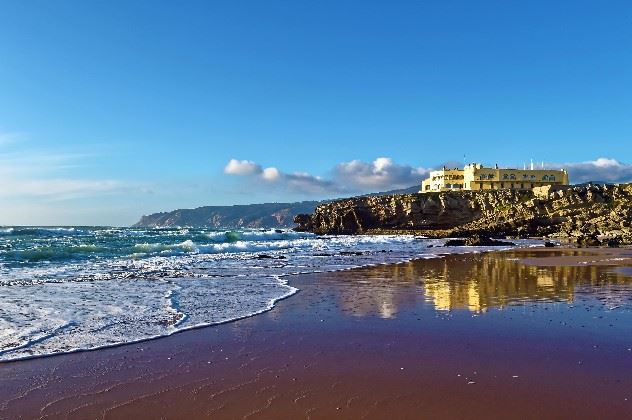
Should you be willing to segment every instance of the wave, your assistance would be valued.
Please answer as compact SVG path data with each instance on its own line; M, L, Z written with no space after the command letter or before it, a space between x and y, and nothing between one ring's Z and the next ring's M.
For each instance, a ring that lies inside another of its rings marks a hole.
M39 262L56 261L66 261L74 259L84 259L102 253L109 252L108 248L92 244L78 244L67 246L41 246L25 249L4 251L1 255L3 260L7 262L35 263Z
M315 234L276 229L269 229L271 230L252 231L235 231L213 232L207 233L206 236L214 242L227 242L231 243L239 241L267 241L284 240L310 238L314 238Z
M45 237L58 236L69 236L88 235L91 233L86 230L73 227L49 227L51 228L43 227L9 227L0 229L0 235L25 236L41 236Z
M233 242L229 242L209 244L198 244L189 239L180 243L173 244L155 243L147 243L135 244L133 247L133 253L136 257L146 255L153 255L172 256L191 253L192 254L211 254L261 252L279 250L302 245L297 241L258 242L251 242L240 240Z
M3 313L0 319L0 361L100 348L169 335L182 330L221 323L254 315L273 308L275 302L296 292L285 280L294 274L342 270L361 266L401 262L416 258L431 258L447 253L475 251L471 249L435 249L444 241L406 236L322 236L283 230L246 230L172 229L168 230L82 227L74 228L40 228L4 227L0 239L0 291L3 297ZM15 231L23 231L21 237Z

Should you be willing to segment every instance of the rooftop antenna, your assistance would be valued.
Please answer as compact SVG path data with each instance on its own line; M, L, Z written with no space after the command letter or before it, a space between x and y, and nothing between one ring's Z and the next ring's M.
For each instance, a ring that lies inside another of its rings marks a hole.
M533 159L531 159L530 164L531 171L532 170L534 170L534 164Z
M523 169L526 170L526 163L523 162Z
M542 169L544 169L544 161L542 161L541 166Z

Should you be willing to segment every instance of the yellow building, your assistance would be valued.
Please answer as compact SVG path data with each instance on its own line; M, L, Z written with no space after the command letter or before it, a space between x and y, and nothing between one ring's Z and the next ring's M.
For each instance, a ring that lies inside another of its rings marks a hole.
M547 185L569 185L567 170L534 169L532 164L530 169L521 169L499 168L498 165L489 168L477 163L467 164L463 169L456 168L452 169L444 168L440 170L431 172L429 177L422 182L421 193L434 192L457 191L465 190L469 191L509 189L525 190Z

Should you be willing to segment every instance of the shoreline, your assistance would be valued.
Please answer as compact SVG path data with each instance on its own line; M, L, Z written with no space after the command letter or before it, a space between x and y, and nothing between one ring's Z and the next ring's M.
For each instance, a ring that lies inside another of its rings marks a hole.
M299 276L325 274L340 272L373 267L383 265L391 265L405 263L433 258L442 258L449 255L488 252L495 252L499 249L506 249L509 247L503 246L492 247L472 246L459 246L455 249L469 250L464 252L451 252L423 255L421 255L397 262L379 262L371 263L359 266L353 266L331 270L293 273L273 276L281 284L293 289L286 294L269 302L267 307L258 311L241 316L217 322L196 325L177 330L167 334L159 335L123 342L108 344L92 348L80 348L61 352L57 352L19 357L6 360L0 360L0 365L42 358L46 358L71 354L86 352L98 351L123 346L137 344L169 337L182 333L193 330L211 327L235 322L262 314L271 310L275 307L278 302L289 298L299 293L301 291L290 284L292 278ZM441 249L441 247L437 247L434 249ZM17 350L15 348L7 351ZM0 351L0 355L4 352L5 351Z
M483 312L455 307L449 312L428 305L430 295L438 306L444 298L440 288L429 293L429 281L418 283L421 276L445 270L448 277L466 272L481 277L498 263L499 278L506 278L505 268L528 274L530 265L509 261L508 254L554 254L593 252L632 255L632 249L592 249L533 248L520 250L451 255L438 259L423 259L404 263L296 276L287 283L301 290L296 299L284 299L262 314L138 343L100 349L1 363L0 416L61 416L122 418L140 414L160 413L170 418L197 417L265 417L294 416L322 418L334 415L375 417L392 411L405 418L423 414L457 418L460 413L432 402L438 399L460 403L463 415L506 414L520 408L533 415L548 414L535 408L521 397L526 391L544 398L543 406L562 413L569 405L556 406L535 386L516 385L518 379L531 380L529 371L534 369L547 377L547 383L565 384L567 391L556 385L555 390L575 402L579 417L593 412L632 415L631 406L622 399L608 406L599 395L586 396L574 381L585 374L619 380L617 387L606 386L608 392L632 394L632 381L615 377L622 368L632 367L632 355L602 359L602 367L591 366L591 373L578 373L563 360L569 355L553 352L555 363L543 370L542 361L521 347L525 346L539 355L548 341L572 354L579 352L589 366L594 348L581 352L574 345L587 339L570 334L571 343L560 342L530 316L512 320L506 317L525 305L504 304L493 295L481 299ZM497 340L496 336L514 337L516 321L541 335L535 339ZM485 409L477 400L488 401L493 390L506 393L508 404L495 403ZM570 266L556 259L555 265L539 265L542 270L558 269L586 270L587 266ZM520 373L516 379L499 371L506 363ZM480 365L464 382L455 370L466 376L464 365ZM597 272L610 273L610 267L624 266L621 261L608 267L590 264ZM607 349L620 343L605 339L602 347ZM629 278L620 273L616 281L628 284ZM476 320L492 319L491 329ZM585 402L573 396L572 389L584 396ZM520 290L530 290L531 276ZM384 385L382 391L373 389L372 383ZM451 298L461 299L459 288ZM533 296L549 292L544 288ZM483 334L479 339L471 328ZM566 376L549 373L565 371ZM352 398L341 403L340 396ZM484 371L496 374L482 377ZM628 326L616 325L627 332Z

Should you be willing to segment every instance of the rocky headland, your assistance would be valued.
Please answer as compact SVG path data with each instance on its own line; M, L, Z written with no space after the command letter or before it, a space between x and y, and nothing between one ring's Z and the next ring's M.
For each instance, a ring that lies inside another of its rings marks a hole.
M632 244L632 184L596 185L540 187L524 191L502 190L449 192L421 194L405 194L343 199L319 205L312 214L300 214L295 217L296 229L321 234L351 234L410 233L432 237L469 237L475 235L509 238L536 237L567 239L582 245L607 245Z
M273 203L226 206L206 206L193 209L181 209L142 216L140 220L132 227L182 227L237 228L290 228L294 226L293 219L298 214L313 211L320 202L312 201L293 203Z
M144 215L132 227L166 228L171 227L188 227L222 229L259 228L277 228L281 229L295 227L294 221L295 215L313 212L317 205L325 203L327 201L304 201L291 203L268 203L222 206L206 206L190 209L178 209L171 211ZM412 193L418 191L418 185L408 188L368 194L366 196L394 195Z

